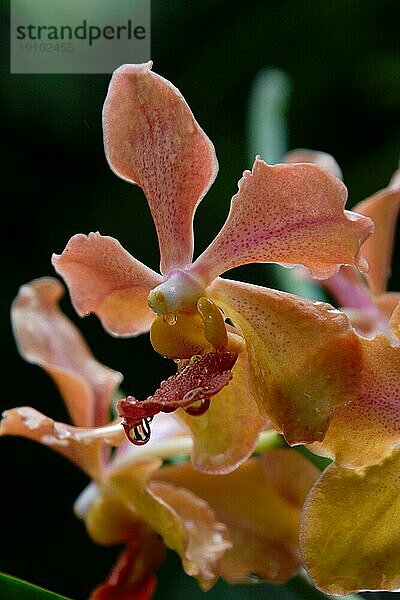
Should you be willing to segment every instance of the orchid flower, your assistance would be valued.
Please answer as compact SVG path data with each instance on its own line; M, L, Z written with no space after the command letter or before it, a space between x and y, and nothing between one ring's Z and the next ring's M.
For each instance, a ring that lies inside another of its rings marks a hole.
M30 407L18 407L5 411L0 426L0 435L19 435L42 443L59 452L77 464L92 478L99 479L103 476L104 470L112 445L120 445L123 441L120 423L108 424L111 399L122 379L122 375L98 362L93 356L81 334L60 310L58 303L64 292L62 284L53 278L42 278L22 286L13 304L11 312L13 329L19 350L24 359L43 368L56 383L74 425L59 423Z
M94 480L76 501L75 512L83 519L93 540L104 545L126 544L107 580L90 594L90 600L136 598L146 600L152 597L156 582L154 572L164 557L166 546L177 551L187 573L196 577L204 590L209 589L220 576L233 583L254 581L256 573L259 579L284 582L302 566L298 541L301 510L306 495L317 476L317 469L294 450L274 449L251 459L228 476L218 477L198 473L189 463L161 468L163 459L191 452L191 437L172 415L158 415L155 433L146 447L134 447L126 440L119 422L107 424L110 400L122 376L96 361L75 326L63 315L58 304L64 289L56 279L42 278L22 287L12 307L12 323L20 352L26 360L42 367L53 379L59 388L75 425L57 423L30 407L20 407L5 411L0 426L0 435L20 435L47 445L79 465ZM258 444L259 451L265 450L268 445L261 439ZM120 446L111 457L110 445Z
M135 573L140 565L146 574L145 581L154 578L153 571L162 556L158 534L167 546L180 554L184 570L197 579L202 589L207 592L220 576L230 583L253 583L267 580L277 583L285 582L299 570L302 564L299 548L299 530L301 513L305 497L317 476L319 470L293 449L272 449L259 456L251 458L230 474L218 476L198 472L190 463L162 467L160 459L131 454L130 459L112 469L107 480L98 490L93 501L78 500L77 509L94 541L107 545L125 542L126 547L121 556L123 571L117 565L108 578L92 595L93 600L120 598L136 589Z
M311 445L311 450L335 460L320 477L307 498L303 518L301 540L305 564L317 586L331 594L345 594L362 590L399 590L400 584L399 518L400 502L398 493L400 456L400 296L398 292L385 292L389 273L396 223L400 205L400 178L397 170L388 187L355 206L357 211L374 219L376 231L365 244L365 253L370 263L370 271L364 275L364 281L352 268L344 267L324 283L331 294L340 302L353 308L352 314L361 344L363 371L359 396L334 413L323 441ZM319 153L307 153L307 160L320 161ZM299 160L299 151L289 156L289 160Z
M129 438L140 445L149 439L151 418L160 411L169 412L182 408L177 414L192 431L194 443L192 461L197 469L211 473L229 473L250 456L267 417L292 445L322 440L334 411L358 395L360 364L359 342L346 317L328 304L313 302L274 290L220 278L221 274L237 266L257 262L276 262L288 265L302 264L317 278L330 277L343 263L364 270L368 267L358 250L374 227L368 218L343 210L347 191L342 183L319 166L307 164L269 166L257 157L251 171L244 172L225 224L210 246L193 262L193 218L196 207L216 177L217 163L213 146L197 123L179 91L168 81L151 71L151 64L124 65L114 73L104 106L103 117L106 155L112 170L124 180L140 185L147 198L157 231L161 258L161 276L134 258L113 238L94 233L72 237L61 255L52 257L55 268L67 282L75 308L81 316L95 312L108 332L117 336L132 336L149 331L154 350L179 362L178 372L144 402L130 397L118 403ZM225 324L228 318L235 327Z

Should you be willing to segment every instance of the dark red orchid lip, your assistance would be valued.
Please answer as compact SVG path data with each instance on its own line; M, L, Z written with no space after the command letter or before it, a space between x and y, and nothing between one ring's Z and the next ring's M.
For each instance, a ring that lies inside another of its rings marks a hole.
M117 409L120 417L124 420L123 425L126 433L131 442L137 445L142 445L150 439L150 424L154 415L160 412L173 412L179 408L191 407L187 411L193 416L204 414L209 406L211 397L217 394L232 378L232 369L237 359L237 355L228 351L223 347L212 352L192 357L186 364L173 375L163 382L153 395L142 401L130 396L118 402ZM201 406L191 406L199 402Z

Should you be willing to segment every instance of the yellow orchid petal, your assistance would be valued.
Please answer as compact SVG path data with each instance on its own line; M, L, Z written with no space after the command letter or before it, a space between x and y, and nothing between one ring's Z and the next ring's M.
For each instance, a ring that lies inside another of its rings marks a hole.
M214 347L227 346L228 342L228 337L226 327L223 316L219 308L207 297L201 297L197 303L197 308L203 321L204 327L204 336Z
M218 518L228 526L233 547L224 554L220 566L220 574L231 583L251 582L257 577L277 582L285 581L295 573L301 565L298 542L301 509L306 495L318 474L318 470L296 451L287 450L272 450L257 458L250 459L233 472L222 477L200 473L188 464L163 468L154 474L153 478L185 487L204 500L214 509Z
M305 506L302 528L301 542L305 565L316 585L328 594L343 595L362 590L398 590L400 586L400 518L400 496L399 492L400 478L400 450L396 450L381 463L361 470L347 469L341 466L331 465L321 476L308 496Z
M166 545L176 551L181 557L185 571L198 579L203 589L207 590L212 586L218 575L218 565L223 554L231 545L228 538L226 526L216 520L213 510L202 500L186 489L161 481L150 481L151 477L161 465L161 461L154 460L135 464L135 468L126 467L113 470L108 481L127 503L133 506L141 518L153 529L161 535Z
M361 353L357 336L351 328L346 316L326 303L309 301L286 293L228 280L218 279L210 289L210 295L241 330L247 345L253 391L261 413L269 417L278 431L284 434L290 444L305 443L323 439L333 412L340 407L357 397L360 385Z
M239 356L237 361L232 370L232 381L214 397L208 410L204 415L195 417L191 416L183 410L179 410L176 415L191 431L193 439L192 461L195 468L204 472L218 474L227 473L235 469L252 454L257 442L258 435L265 425L265 420L261 416L250 388L248 358L245 350Z
M100 492L100 494L84 516L85 525L91 538L97 543L103 545L110 545L121 544L127 541L134 536L138 536L146 526L138 516L133 507L129 505L117 496L108 495Z
M183 313L171 314L156 317L150 329L150 339L153 346L156 351L163 356L174 359L185 359L201 353L205 350L212 350L212 345L204 338L204 323L198 311L187 314Z

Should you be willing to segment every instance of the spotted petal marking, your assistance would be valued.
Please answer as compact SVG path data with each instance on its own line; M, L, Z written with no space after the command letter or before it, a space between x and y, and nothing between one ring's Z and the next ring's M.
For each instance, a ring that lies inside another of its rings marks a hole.
M343 183L320 167L312 164L283 164L270 166L257 157L251 172L246 170L239 184L239 191L232 199L231 208L225 224L213 242L193 264L192 271L208 283L224 272L243 264L259 262L283 263L287 265L299 264L308 268L313 276L323 279L335 273L341 264L353 265L362 270L367 269L367 263L359 254L360 246L373 231L373 222L368 218L343 210L348 193Z
M218 165L213 145L198 124L180 92L168 81L150 70L152 65L148 63L139 65L123 65L113 74L103 112L104 139L107 158L112 169L122 178L142 187L148 201L158 235L161 258L161 272L166 274L175 268L184 267L191 262L193 251L193 217L196 207L214 180L218 169Z

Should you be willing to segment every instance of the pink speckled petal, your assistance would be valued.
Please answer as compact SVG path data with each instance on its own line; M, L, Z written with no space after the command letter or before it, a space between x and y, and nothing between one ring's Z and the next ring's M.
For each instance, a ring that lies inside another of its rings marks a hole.
M358 338L350 326L347 317L328 304L306 300L286 293L224 279L217 279L210 289L210 297L242 331L247 347L253 392L261 413L270 418L276 429L284 434L290 444L304 443L323 439L333 412L358 396L360 384L361 354Z
M356 205L353 209L357 212L372 219L375 223L376 228L374 233L365 243L363 247L363 253L370 265L370 269L365 275L371 290L376 294L380 294L384 292L391 272L390 268L395 237L396 224L398 217L400 205L400 168L394 175L388 187Z
M338 464L353 468L361 468L378 462L400 442L400 346L391 344L390 340L384 333L371 340L361 338L362 360L362 386L358 398L336 411L332 418L325 438L322 443L313 445L313 451L333 457Z
M361 275L353 267L342 266L339 271L332 276L322 282L322 284L327 290L336 302L341 306L362 309L371 309L375 308L375 303Z
M269 166L257 157L252 172L247 171L239 183L239 191L233 198L229 215L220 233L193 265L193 271L208 284L218 275L239 265L256 262L274 262L288 265L301 264L308 268L314 277L325 278L335 273L341 264L354 265L361 269L366 268L366 263L359 255L360 246L373 230L373 224L369 219L343 210L347 194L345 185L320 167L310 164L285 164Z
M265 425L265 420L260 416L258 407L250 388L249 371L247 352L243 351L239 355L238 359L232 370L232 381L213 398L210 407L204 415L193 417L180 409L176 414L191 431L193 438L192 463L197 470L214 474L224 474L234 470L252 454L258 439L258 435Z
M347 315L350 319L353 326L357 332L364 336L373 337L379 332L385 330L390 315L377 304L377 299L373 297L360 273L352 267L342 266L337 273L323 281L322 285L330 294L336 302Z
M95 232L88 235L78 234L72 237L61 255L53 255L52 261L55 268L68 284L74 306L81 317L93 312L99 317L105 329L114 336L134 336L148 331L155 316L147 305L147 297L151 289L157 286L162 280L159 275L131 256L116 239Z
M161 257L161 273L167 273L176 267L184 267L190 263L193 255L193 216L197 205L215 179L218 167L213 145L199 126L181 94L170 82L151 71L151 63L138 65L124 65L115 72L111 81L103 112L105 149L111 168L122 178L139 185L146 195L158 234Z
M348 267L341 267L338 273L323 281L323 285L341 308L349 317L353 326L357 332L364 336L373 337L379 333L388 331L388 322L393 312L400 300L400 292L389 292L383 293L378 296L374 296L368 287L364 278L354 268Z
M98 481L102 478L104 471L105 448L109 448L108 444L119 445L124 439L123 429L119 422L102 427L96 428L86 428L76 427L55 421L32 408L24 406L4 411L0 425L0 436L4 435L21 436L41 443L57 451L76 464L92 478Z
M400 338L400 324L395 322L399 319L394 312L400 301L400 292L388 292L374 298L374 303L372 307L360 308L361 309L344 307L342 309L347 315L356 331L365 337L373 338L380 333L384 332L386 333L391 332L395 337Z
M19 350L24 359L43 368L52 378L60 390L74 424L83 427L104 425L108 420L111 398L122 379L121 374L106 367L94 358L81 334L71 321L59 309L59 301L64 293L64 288L58 280L50 278L41 278L21 287L12 307L11 313L13 328Z
M316 586L329 594L341 596L362 590L386 590L397 591L400 587L400 522L399 518L400 508L400 452L397 448L392 454L378 464L358 470L349 469L333 464L320 477L312 489L306 501L302 525L301 542L304 563Z
M284 163L309 163L318 165L326 170L327 172L341 180L343 180L342 171L333 156L325 152L306 149L295 149L286 154L284 158Z

